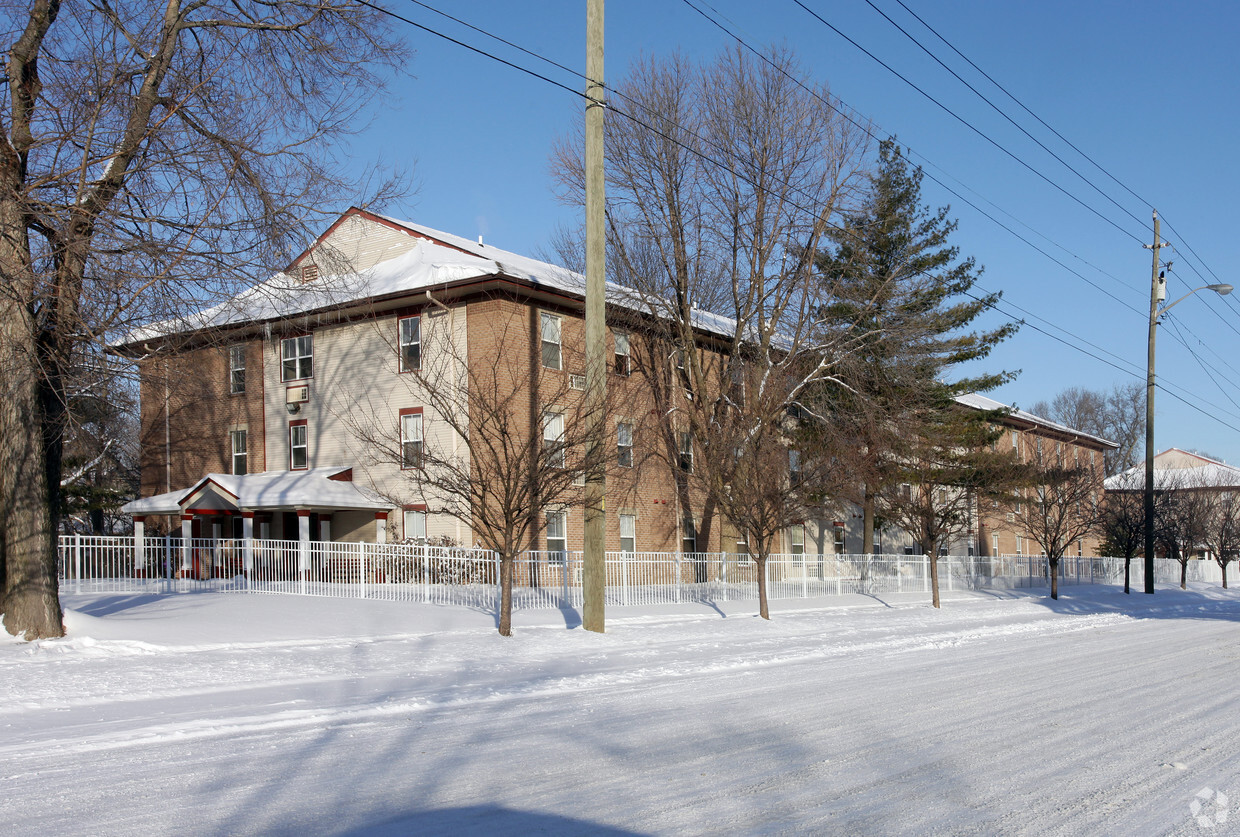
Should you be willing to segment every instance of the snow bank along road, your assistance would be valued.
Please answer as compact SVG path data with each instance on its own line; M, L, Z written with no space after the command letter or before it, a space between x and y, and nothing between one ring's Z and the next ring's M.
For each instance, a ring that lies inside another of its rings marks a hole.
M0 828L6 834L731 834L776 833L901 834L1229 834L1240 824L1240 595L1205 587L1126 596L1112 588L1069 588L1057 604L1031 593L956 596L937 612L914 597L786 604L766 624L741 605L612 611L607 635L584 633L571 615L519 614L514 639L499 638L485 614L388 603L251 596L67 597L69 638L32 644L0 639Z

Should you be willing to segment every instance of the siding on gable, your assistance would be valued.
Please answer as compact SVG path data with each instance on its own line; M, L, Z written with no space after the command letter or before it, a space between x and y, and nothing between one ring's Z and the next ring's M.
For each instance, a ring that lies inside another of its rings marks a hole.
M420 239L406 232L373 222L358 216L350 216L344 220L310 252L306 254L296 263L296 267L311 264L318 264L321 275L368 270L380 262L403 254L414 248Z

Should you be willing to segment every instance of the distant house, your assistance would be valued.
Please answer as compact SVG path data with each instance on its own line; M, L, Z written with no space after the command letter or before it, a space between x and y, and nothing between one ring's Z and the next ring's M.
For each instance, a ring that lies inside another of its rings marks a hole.
M1202 455L1175 448L1171 448L1154 455L1154 491L1171 490L1223 490L1240 489L1240 468L1225 463ZM1145 486L1145 465L1141 464L1108 478L1105 482L1105 490L1110 491L1143 491Z

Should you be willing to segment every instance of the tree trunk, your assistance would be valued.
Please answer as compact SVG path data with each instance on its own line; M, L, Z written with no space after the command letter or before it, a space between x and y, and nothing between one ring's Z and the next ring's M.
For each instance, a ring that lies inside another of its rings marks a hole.
M867 484L863 499L863 538L862 553L866 555L872 555L874 551L875 498L872 489Z
M1051 598L1056 601L1058 597L1058 566L1059 558L1048 557L1048 561L1050 573L1051 591Z
M1126 594L1130 594L1130 572L1132 556L1125 556L1124 573L1124 591Z
M498 631L501 636L511 637L512 633L511 623L513 590L514 562L512 555L501 556L500 577L501 595Z
M1222 587L1226 590L1228 586L1227 581L1227 572L1226 570L1227 562L1221 562L1220 564L1222 576Z
M768 606L766 574L767 560L765 556L753 556L757 564L758 578L759 606L761 618L768 620L770 619Z
M1187 567L1188 563L1187 559L1181 559L1181 571L1180 588L1184 591L1186 588L1186 583Z
M932 595L932 606L939 609L941 605L939 585L937 546L937 541L933 541L928 544L930 550L927 554L927 560L929 564Z
M55 506L59 475L59 459L49 455L49 441L58 452L56 433L48 433L47 400L40 385L42 372L33 335L37 331L29 294L23 292L21 278L10 273L0 309L0 379L4 379L7 397L0 400L0 469L4 474L4 495L0 497L0 536L3 540L5 560L5 628L10 634L23 636L28 640L64 636L63 617L58 597Z

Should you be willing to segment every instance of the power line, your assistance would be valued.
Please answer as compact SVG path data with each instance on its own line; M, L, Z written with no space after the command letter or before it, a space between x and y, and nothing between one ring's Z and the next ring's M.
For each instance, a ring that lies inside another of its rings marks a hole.
M816 12L811 9L800 0L792 1L825 26L830 29L948 114L1016 162L1120 232L1141 243L1141 238L1123 227L1066 189L957 114L937 99L837 28Z

